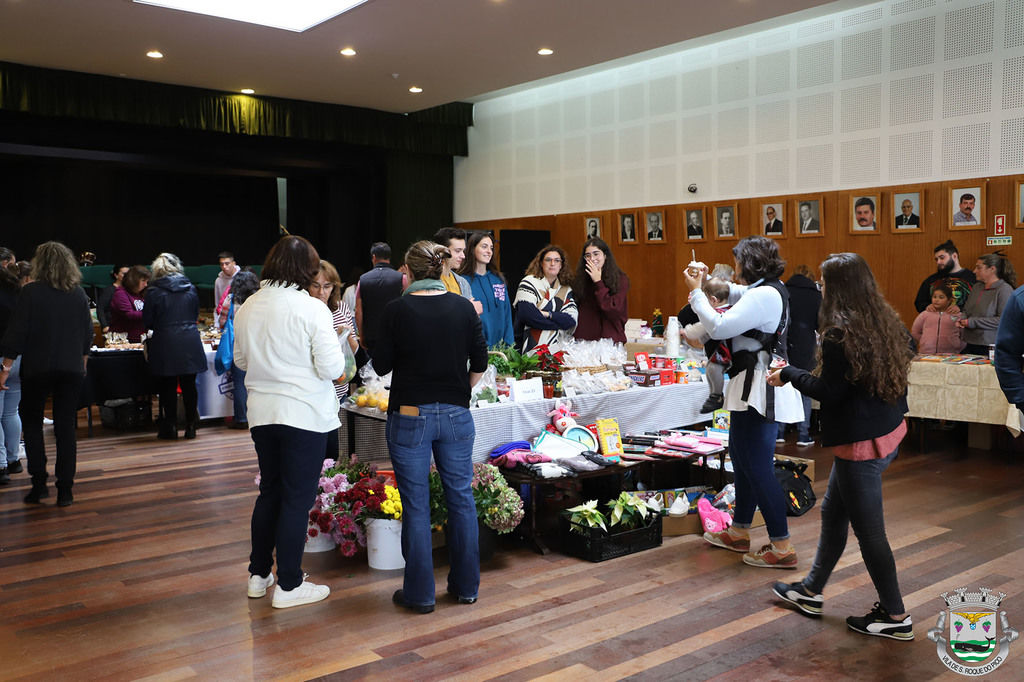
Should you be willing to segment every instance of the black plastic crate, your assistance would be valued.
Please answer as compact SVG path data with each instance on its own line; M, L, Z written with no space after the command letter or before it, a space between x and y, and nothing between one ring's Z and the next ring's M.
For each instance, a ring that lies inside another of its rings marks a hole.
M115 401L113 405L101 405L100 410L101 423L104 427L125 431L142 430L152 425L152 407L148 401L141 401L127 400L123 402Z
M662 542L662 517L657 514L650 514L647 526L625 531L608 533L601 529L571 523L566 515L560 516L562 546L564 552L593 562L599 562L660 546Z

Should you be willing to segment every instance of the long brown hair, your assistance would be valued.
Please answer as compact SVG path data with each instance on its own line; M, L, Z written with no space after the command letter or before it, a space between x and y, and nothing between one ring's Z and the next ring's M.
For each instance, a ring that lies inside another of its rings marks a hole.
M45 283L55 289L66 292L72 290L81 283L81 272L74 256L68 247L59 242L53 241L41 243L36 249L31 264L31 276L33 280Z
M618 292L623 272L619 267L607 243L600 238L595 237L587 240L583 246L574 278L578 288L578 298L586 297L593 298L595 289L593 281L587 272L585 254L588 247L594 246L600 249L605 255L605 263L602 269L601 279L612 295Z
M820 330L822 338L841 344L850 368L847 380L886 402L893 403L906 393L909 365L913 357L907 331L894 308L885 300L866 261L856 253L831 254L820 266L824 283L823 298L820 314ZM819 349L819 364L816 373L821 370Z
M475 231L470 233L466 244L465 259L458 273L464 276L475 276L477 263L475 253L475 249L483 239L488 238L492 241L493 248L491 261L486 266L487 271L496 275L504 282L506 277L499 271L495 262L498 256L497 247L497 243L492 232L486 231Z
M328 299L327 304L329 308L332 312L338 309L342 293L342 283L339 275L335 267L328 260L320 259L319 271L322 272L327 280L334 285Z
M555 252L561 258L562 262L558 277L558 282L563 285L571 286L573 279L572 271L570 271L566 253L560 246L548 244L535 255L528 265L525 271L525 275L535 277L541 279L545 278L543 267L543 260L546 255L551 252Z

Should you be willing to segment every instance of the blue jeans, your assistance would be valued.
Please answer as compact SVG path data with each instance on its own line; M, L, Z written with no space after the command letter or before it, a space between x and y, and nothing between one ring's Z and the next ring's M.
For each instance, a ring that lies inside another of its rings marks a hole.
M818 594L822 592L846 545L849 528L851 524L858 540L864 562L879 597L879 604L891 614L904 614L904 606L899 588L894 559L885 531L882 496L881 475L897 456L898 448L884 458L865 461L851 461L835 457L821 509L821 528L817 550L810 573L803 581L805 588Z
M811 440L809 433L811 414L811 404L812 400L810 396L801 394L804 413L804 418L802 422L798 423L798 433L797 442L807 442ZM778 438L784 438L786 424L778 422Z
M6 382L8 390L0 392L0 468L6 468L9 463L13 463L17 461L22 428L18 410L21 397L21 390L20 369L21 359L19 355L14 361Z
M448 511L448 545L450 561L447 589L458 597L474 598L478 596L480 576L477 514L471 486L473 474L472 451L475 435L475 426L471 415L466 408L448 404L433 403L419 406L418 417L389 412L387 423L387 441L403 505L402 548L406 563L403 587L406 602L417 605L426 605L435 603L435 588L433 571L428 477L432 454L443 484Z
M235 422L247 423L247 392L244 383L246 372L232 364L230 371L233 382L233 418Z
M303 582L302 562L310 511L315 501L324 453L326 434L283 425L265 425L252 428L250 432L257 452L261 479L251 521L251 549L249 571L252 575L266 576L271 572L276 548L278 584L285 590L292 590Z
M734 469L736 494L735 525L739 528L749 528L753 518L755 507L760 508L765 521L769 537L772 541L783 540L789 537L783 492L774 472L774 459L777 424L768 420L753 408L743 411L731 411L730 416L729 453Z

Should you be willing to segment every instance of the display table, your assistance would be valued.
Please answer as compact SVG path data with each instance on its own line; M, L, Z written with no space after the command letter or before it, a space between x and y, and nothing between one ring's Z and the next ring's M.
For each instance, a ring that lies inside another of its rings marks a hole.
M575 419L582 424L592 423L599 418L617 418L622 434L688 425L710 419L710 415L701 415L700 408L709 395L707 383L696 383L644 388L637 387L624 391L578 396L571 399L573 410L581 415ZM498 403L470 410L476 426L473 462L485 461L493 449L507 442L518 440L532 440L550 420L548 413L553 411L557 398L524 402ZM345 401L347 438L341 439L349 448L345 455L355 452L365 461L383 462L388 460L384 428L385 414L374 408L359 408Z
M214 367L214 361L216 354L209 345L204 345L204 349L207 363L207 371L197 374L196 380L198 396L197 407L201 420L208 419L233 416L233 382L231 372L218 376Z
M1017 409L1007 402L999 386L994 368L991 364L971 365L916 360L911 363L909 375L907 416L912 417L968 422L968 446L986 449L992 447L988 428L980 425L991 424L1006 426L1017 423Z

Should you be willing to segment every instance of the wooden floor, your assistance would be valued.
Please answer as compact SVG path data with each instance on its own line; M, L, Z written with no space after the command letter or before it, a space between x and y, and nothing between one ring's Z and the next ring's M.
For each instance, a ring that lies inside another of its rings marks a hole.
M663 547L595 565L555 553L543 557L512 541L483 570L480 602L466 607L441 598L433 615L416 615L397 610L389 600L401 573L368 570L364 555L346 559L334 553L307 555L303 568L333 590L326 602L287 610L272 610L269 598L246 598L249 517L255 495L256 462L248 434L213 425L201 428L198 440L167 443L148 434L119 434L99 428L90 440L82 428L73 507L23 505L28 476L18 473L0 495L0 680L467 679L612 679L884 680L963 679L943 667L926 635L943 606L938 594L961 586L994 588L1008 595L1003 605L1014 628L1024 629L1024 471L1018 455L964 450L945 442L952 434L932 432L928 455L907 449L886 475L887 522L906 603L915 620L915 642L904 643L858 635L845 629L844 616L866 613L876 598L853 538L827 590L824 619L812 620L776 603L769 590L772 581L803 576L813 556L819 524L818 508L790 524L800 556L799 572L746 568L737 554L710 547L695 536L667 538ZM1024 679L1024 640L1017 640L1005 665L985 679ZM799 449L818 460L818 494L823 493L830 458L816 449ZM435 573L443 593L446 566Z

